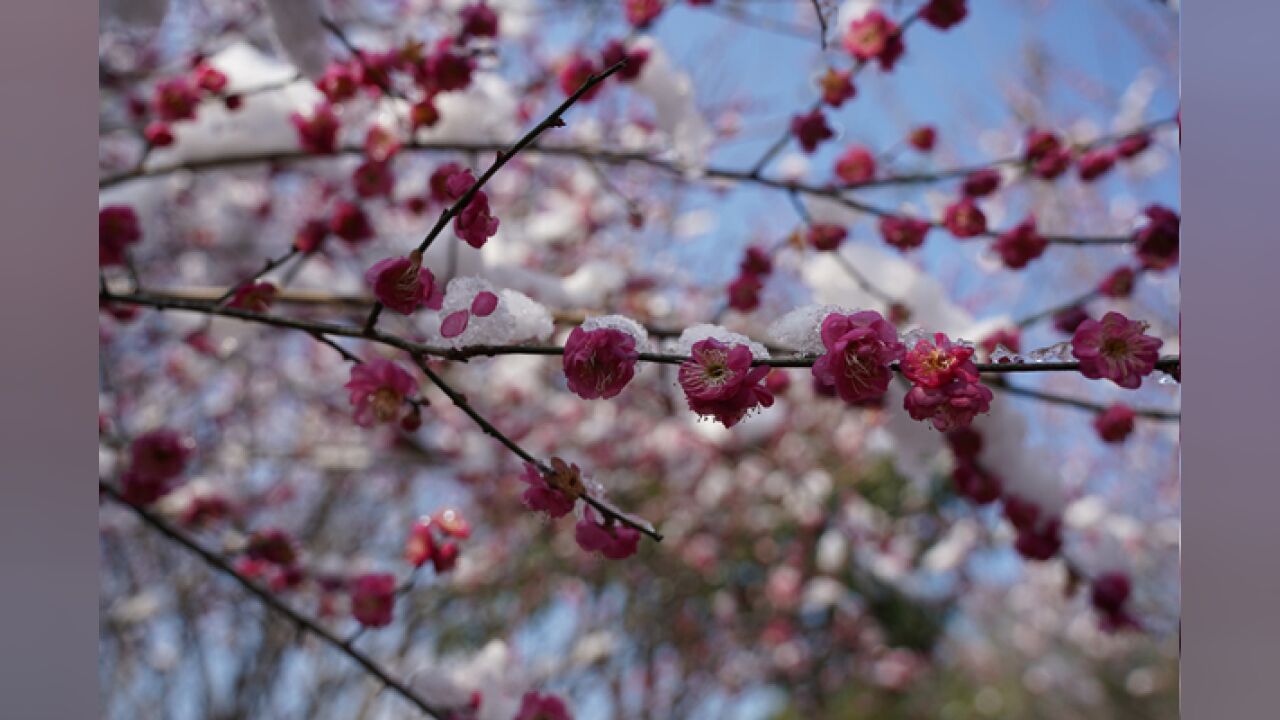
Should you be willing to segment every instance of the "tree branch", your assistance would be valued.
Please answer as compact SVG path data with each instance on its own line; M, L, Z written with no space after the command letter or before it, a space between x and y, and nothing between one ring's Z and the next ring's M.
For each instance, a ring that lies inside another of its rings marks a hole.
M437 373L429 366L424 357L425 353L411 353L415 363L440 390L486 434L492 437L526 462L535 466L545 474L553 471L547 464L531 455L476 411L463 394L454 389ZM660 542L664 537L648 523L636 520L584 492L580 497L608 519L624 524Z
M879 217L902 215L844 195L842 188L765 177L746 171L708 166L702 174L705 179L735 182L827 199L853 210ZM175 172L214 170L255 164L332 159L333 155L316 155L299 150L252 153L193 161L143 172L129 171L100 179L100 190L134 179L157 177ZM646 165L684 180L688 177L688 168L640 153L622 152L583 146L546 145L523 147L521 152L551 156L568 157L614 165L634 163ZM442 152L504 152L505 145L491 143L415 143L406 143L401 151ZM1050 243L1074 245L1121 245L1132 242L1129 236L1088 236L1043 234ZM337 149L336 154L361 154L364 149L354 146L345 146ZM979 236L996 238L1003 230L990 230ZM926 220L933 229L945 227L939 220ZM877 182L881 185L892 184L895 178L884 178ZM904 181L916 181L920 176L904 176Z
M974 172L1008 166L1023 166L1026 159L1021 155L997 159L979 164L949 168L933 172L891 175L859 182L839 185L839 190L869 189L877 187L926 184L964 177ZM1148 133L1165 126L1176 124L1176 118L1170 117L1150 122L1126 131L1103 136L1087 143L1083 143L1073 146L1078 153L1116 142L1126 137L1139 133Z
M457 348L435 346L418 343L390 334L375 330L371 334L355 327L326 322L301 320L259 313L237 308L217 307L210 302L148 293L121 295L101 292L99 300L109 303L113 302L152 307L160 310L173 309L235 318L250 322L297 330L313 335L341 336L368 340L406 351L415 357L428 356L464 362L472 358L505 355L560 356L564 350L559 346L509 345L479 345ZM1037 372L1079 372L1080 364L1074 360L1057 362L975 363L979 372L996 375ZM784 368L811 368L819 355L791 355L786 357L755 358L752 365ZM678 365L688 360L689 356L677 353L639 352L639 361L670 365ZM1166 356L1157 361L1155 368L1166 372L1176 369L1180 362L1180 356ZM515 453L528 461L527 454L522 451ZM891 369L900 372L896 363Z
M211 568L230 577L269 608L289 619L301 630L310 633L356 662L361 668L430 717L447 718L453 714L450 710L433 706L363 652L353 647L322 626L315 620L295 610L272 593L260 587L236 570L223 558L203 546L149 510L130 503L110 484L100 480L100 492L122 506L129 509L147 526L201 558Z
M1035 389L1012 385L1003 378L998 378L990 382L991 387L1014 395L1078 408L1096 413L1100 413L1106 410L1108 406L1101 404ZM1180 412L1174 411L1145 408L1133 408L1136 415L1154 420L1180 422Z
M564 126L562 115L586 93L625 66L629 60L624 58L603 71L591 75L573 94L568 97L549 115L531 129L510 148L498 151L492 164L460 198L442 212L436 223L416 248L420 255L425 252L452 219L466 207L485 184L512 158L531 144L548 128ZM373 331L382 308L382 303L375 303L365 323L366 331Z
M792 135L790 127L787 127L782 135L765 152L752 167L748 174L751 178L759 178L766 167L789 143ZM905 18L894 33L893 38L900 37L920 16L923 6ZM855 79L870 62L865 59L858 59L854 64L851 70L850 80ZM809 112L816 111L822 107L823 102L820 98L810 107ZM825 30L823 35L825 43ZM815 11L817 6L815 1ZM819 18L821 14L819 10Z
M269 259L265 262L263 267L251 276L233 285L217 298L216 304L221 305L230 300L240 288L250 284L282 265L299 253L298 247L294 246L277 258Z
M820 5L821 0L810 0L819 25L820 49L826 52L827 46L828 24L824 13Z

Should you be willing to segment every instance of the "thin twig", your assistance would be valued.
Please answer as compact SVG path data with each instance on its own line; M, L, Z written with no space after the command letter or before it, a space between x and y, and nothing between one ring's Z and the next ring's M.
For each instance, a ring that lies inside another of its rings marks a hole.
M1019 328L1026 328L1046 318L1051 317L1065 310L1082 305L1100 295L1100 290L1094 288L1068 301L1025 316L1012 323Z
M866 189L880 187L926 184L965 177L975 172L1009 166L1022 166L1026 163L1024 155L1016 155L1002 158L975 165L956 167L930 172L898 174L838 185L839 190ZM1074 145L1073 149L1078 153L1116 142L1131 135L1151 132L1164 126L1176 124L1176 118L1170 117L1150 122L1126 131L1103 136L1089 142Z
M864 275L845 257L837 251L830 253L836 261L863 291L888 305L896 304L900 302L877 287ZM810 228L813 224L811 216L796 192L790 192L788 195L797 214L805 225Z
M628 61L626 57L601 72L593 74L572 94L568 97L549 115L531 129L509 149L498 151L492 164L460 198L442 212L436 223L417 247L418 254L424 253L452 219L466 207L486 183L512 158L535 141L544 131L552 127L563 127L562 115L585 94L626 65ZM366 332L373 331L383 306L380 302L375 304L364 325Z
M821 0L811 0L815 15L819 24L820 48L825 52L827 48L827 42L828 26L826 18L820 4Z
M487 434L493 437L519 457L545 471L550 471L546 464L531 455L485 419L455 390L425 363L424 356L438 357L450 360L465 361L473 357L510 354L545 355L557 356L563 354L563 347L509 346L482 346L459 349L429 346L412 342L391 334L322 322L290 319L197 301L151 295L134 295L120 296L102 293L100 301L142 305L158 308L190 311L236 318L251 322L302 331L339 352L349 361L360 363L359 357L342 349L327 336L341 336L365 339L408 352L431 381L435 384ZM660 542L663 536L654 529L610 508L599 500L584 494L583 499L608 517L636 529ZM684 360L687 356L665 356L664 361Z
M903 215L844 195L841 188L766 177L749 171L711 166L701 173L704 179L737 182L827 199L853 210L879 217ZM158 177L174 172L215 170L253 164L332 159L332 155L319 156L300 150L290 150L261 153L250 153L199 160L151 170L144 173L131 171L105 177L99 180L100 190L134 179ZM688 178L688 168L641 153L614 151L590 147L546 145L522 148L522 152L552 156L569 157L609 164L639 163L684 179ZM505 146L492 143L445 143L413 142L402 146L402 152L502 152ZM1045 234L1045 239L1052 243L1083 246L1092 245L1123 245L1133 241L1130 236L1092 236ZM336 150L336 154L361 154L363 149L356 146L344 146ZM987 230L981 237L997 237L1004 230ZM926 220L932 228L945 227L939 220ZM884 185L893 184L896 178L882 178L877 184ZM906 181L913 181L922 176L901 176Z
M301 630L312 634L350 658L387 687L411 703L427 716L445 718L452 714L449 710L435 707L369 657L322 626L315 620L298 612L272 593L262 588L240 573L218 554L204 547L151 511L128 502L111 484L100 480L100 492L131 511L150 528L198 556L210 567L230 577L271 609L289 619Z
M1102 295L1102 291L1099 285L1095 285L1093 288L1071 299L1021 318L1013 323L1020 328L1025 328L1045 318L1050 317L1073 307L1080 306ZM1141 267L1134 269L1134 281L1144 273L1147 269Z
M373 80L384 94L398 99L405 100L404 95L390 86L390 78L368 64L365 53L354 45L339 26L329 18L322 16L319 21L330 33L334 35L363 68L367 76Z
M1108 406L1101 404L1035 389L1012 385L1002 378L990 382L991 388L1011 394L1056 404L1069 406L1098 413L1105 411ZM1180 422L1180 412L1147 408L1133 408L1134 412L1139 416L1154 420L1174 422Z
M263 267L251 276L229 287L222 295L217 298L216 305L222 305L229 301L239 289L255 282L263 276L279 267L298 254L299 250L294 246L277 258L269 259L265 262Z
M437 373L431 368L424 357L425 353L411 353L415 362L428 378L435 385L486 434L498 441L526 462L535 466L544 473L551 473L551 468L545 463L530 454L476 411L461 393L454 389ZM638 531L659 542L663 539L662 534L646 523L638 522L630 517L614 510L606 504L584 492L580 497L585 502L604 515L606 519L621 523Z
M811 37L811 33L804 27L766 16L746 13L739 6L718 7L714 5L708 5L702 10L738 23L761 30L772 32L795 38L804 39Z
M357 364L363 362L358 356L344 348L326 335L320 332L310 332L313 338L338 352L346 361Z
M780 137L765 152L752 167L747 176L753 178L759 178L766 167L789 143L792 135L789 125ZM922 6L904 20L898 27L890 40L895 39L903 35L910 26L919 18L924 6ZM851 80L856 78L869 63L867 59L858 59L851 70ZM809 112L814 112L822 107L823 103L820 99L811 106Z

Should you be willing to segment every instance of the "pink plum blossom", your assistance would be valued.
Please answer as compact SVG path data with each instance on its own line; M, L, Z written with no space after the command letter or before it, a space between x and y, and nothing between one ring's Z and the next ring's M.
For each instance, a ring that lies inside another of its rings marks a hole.
M993 396L990 390L980 383L957 379L937 389L916 385L910 389L904 399L904 407L914 420L930 420L936 430L943 432L968 427L977 415L988 413Z
M366 627L384 627L392 622L395 599L396 579L391 573L366 573L354 579L351 590L351 611L354 618Z
M924 243L926 235L931 226L928 222L908 217L898 216L885 216L878 222L881 235L885 242L903 252L919 247Z
M988 196L999 188L1001 181L1000 172L994 169L988 168L974 171L966 176L962 184L962 193L968 197L978 198Z
M961 462L956 465L952 472L952 480L958 494L978 505L985 505L991 503L1000 498L1002 490L1002 483L1000 479L976 463L968 462Z
M1048 247L1048 241L1037 232L1035 217L1031 216L1011 229L999 235L991 246L1001 257L1005 265L1012 269L1021 269L1031 261L1041 256Z
M244 283L237 288L229 303L230 307L237 308L259 313L265 313L274 301L278 292L278 288L274 283L267 281Z
M851 404L879 398L885 394L893 376L889 366L903 357L906 348L898 339L896 329L876 311L862 311L848 315L833 313L825 318L821 326L821 339L827 352L814 363L811 372L825 384L832 384L841 398Z
M913 128L908 135L908 142L912 147L921 152L928 152L932 151L936 143L937 132L935 128L931 126L926 125Z
M349 392L349 399L355 410L354 415L355 422L362 427L370 427L376 424L384 424L397 421L402 413L406 399L417 389L417 384L412 375L394 362L383 358L374 358L352 366L349 382L344 386Z
M883 70L890 71L905 50L897 24L885 16L881 11L872 9L859 19L852 21L843 38L844 47L856 60L864 62L874 59L878 60Z
M690 358L680 365L677 378L685 393L690 409L700 415L714 417L728 427L735 425L756 408L772 406L773 395L760 384L770 370L766 367L753 367L751 350L743 344L728 345L713 338L708 338L693 344Z
M1086 152L1076 161L1080 179L1085 182L1091 182L1105 174L1115 165L1116 155L1112 149L1102 148Z
M400 314L409 315L428 303L435 289L435 279L430 270L421 265L421 257L415 252L406 257L388 258L377 262L367 270L364 277L366 282L373 290L374 296L386 307Z
M1104 442L1113 443L1123 442L1133 431L1136 412L1130 407L1123 403L1114 403L1094 418L1093 424L1099 436Z
M191 439L172 430L166 429L158 429L137 436L129 446L130 471L142 477L164 480L173 479L182 473L194 450L194 445Z
M1165 270L1177 264L1179 257L1180 231L1180 216L1175 212L1165 207L1152 204L1143 211L1148 221L1134 234L1134 249L1144 268L1152 270Z
M459 34L461 38L480 37L494 38L498 36L499 28L499 15L483 0L465 7L458 13L462 24Z
M965 19L968 13L966 0L930 0L921 11L921 17L927 22L940 30L947 30L953 27Z
M1145 132L1137 132L1125 137L1118 142L1115 147L1115 151L1120 158L1129 159L1135 157L1145 151L1151 145L1151 137L1149 133Z
M577 326L570 334L565 343L563 360L565 376L570 390L584 399L605 399L617 396L633 377L638 356L635 339L629 334L616 329L606 328L587 330Z
M144 130L144 137L148 144L154 147L166 147L172 145L175 140L171 125L162 121L154 121L147 124Z
M771 255L767 251L760 247L752 245L747 248L743 259L740 264L741 273L761 276L771 274L773 266Z
M552 486L542 472L532 464L526 462L521 480L528 486L522 496L522 503L530 510L545 512L550 518L557 518L562 517L572 511L577 499Z
M1120 313L1111 311L1100 320L1086 320L1077 328L1071 341L1073 354L1080 362L1080 371L1086 377L1093 379L1105 378L1126 389L1137 389L1141 384L1142 378L1153 371L1159 358L1158 350L1163 344L1162 340L1145 334L1146 324L1140 321L1132 321Z
M763 288L763 284L758 276L750 273L742 273L729 284L727 289L729 297L729 306L742 312L749 312L757 308L760 303L759 293Z
M661 13L664 9L663 0L623 0L626 18L629 23L635 27L641 29L647 28Z
M970 346L953 343L944 333L935 333L933 339L921 339L908 349L902 363L903 374L914 384L929 389L940 388L956 380L973 383L978 381L978 371L972 360L974 349Z
M336 151L338 131L340 127L339 120L328 103L322 103L314 108L310 116L304 116L297 112L290 114L290 120L296 129L302 149L315 154L332 154Z
M598 520L595 511L589 506L584 506L583 516L575 527L575 538L579 546L586 552L599 552L609 559L624 559L632 555L637 551L640 534L638 530L607 520L603 523Z
M816 250L826 252L834 251L841 245L846 238L848 233L846 228L840 225L821 223L815 223L808 229L807 238L810 245Z
M159 83L154 90L153 105L157 117L165 121L194 120L196 116L196 111L201 99L199 91L186 77L176 77Z
M359 89L357 78L355 73L349 64L342 62L333 62L328 66L323 74L315 83L317 87L325 96L329 103L338 104L355 97Z
M566 96L574 94L595 74L603 70L594 60L581 52L577 52L570 56L563 65L558 76L559 87ZM588 102L594 99L603 88L603 84L597 84L589 89L580 96L580 102Z
M436 543L432 533L432 521L428 518L423 518L416 521L412 526L406 543L404 555L406 561L415 567L420 567L433 558L435 554Z
M352 245L364 243L374 237L374 230L365 212L358 204L344 200L337 203L330 219L330 230L337 236Z
M649 57L649 52L646 48L628 47L623 41L614 39L606 43L601 52L602 67L609 68L626 58L627 63L612 76L620 82L627 83L633 82L638 79Z
M128 246L136 243L141 239L142 234L138 218L132 207L120 205L104 206L99 212L99 266L124 265L125 251Z
M250 535L245 548L246 557L278 565L291 565L298 561L298 548L292 536L285 531L277 528L265 528L254 532Z
M1080 324L1089 319L1090 317L1086 309L1079 305L1073 305L1058 312L1053 315L1053 322L1055 329L1064 334L1073 334Z
M357 195L362 198L390 197L394 184L394 176L391 171L389 162L369 159L357 166L353 172L352 179L353 185Z
M834 108L840 107L843 103L856 95L856 89L852 81L852 70L838 70L834 68L828 68L826 72L819 78L818 83L821 93L823 102Z
M819 144L834 137L834 133L827 123L825 117L820 109L816 108L810 112L794 116L791 121L791 132L797 139L803 151L810 154L814 152Z
M1128 576L1122 572L1112 571L1098 575L1092 582L1090 589L1090 603L1101 616L1101 625L1103 629L1111 632L1129 628L1137 629L1140 625L1127 609L1133 586Z
M497 232L500 220L491 214L487 195L482 191L476 193L468 203L459 213L455 219L454 226L456 235L473 247L479 249Z
M981 235L987 231L987 221L985 215L971 197L964 197L945 208L943 224L952 235L960 239L969 238Z
M530 691L523 696L519 710L513 720L574 720L563 700L554 695Z
M863 146L855 145L848 148L837 160L835 167L835 175L847 185L854 185L867 182L874 178L876 171L876 161L870 150Z
M1132 295L1137 274L1133 268L1123 266L1116 269L1102 280L1098 288L1099 292L1107 297L1118 298L1126 298Z

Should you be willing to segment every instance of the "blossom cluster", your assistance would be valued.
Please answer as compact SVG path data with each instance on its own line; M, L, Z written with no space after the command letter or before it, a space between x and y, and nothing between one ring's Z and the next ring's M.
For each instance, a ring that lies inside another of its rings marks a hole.
M521 480L527 486L522 496L522 502L528 509L545 513L551 520L570 514L587 493L578 466L553 458L549 469L545 471L527 462ZM609 559L626 559L637 552L640 535L638 530L617 522L611 516L602 520L590 504L584 500L580 517L575 527L575 540L585 552L598 552Z
M458 32L429 44L411 39L380 53L360 49L349 60L332 62L314 84L325 98L306 114L295 112L289 117L304 151L321 155L337 153L342 127L341 107L365 95L376 97L391 95L409 97L408 119L411 133L435 126L441 118L435 103L442 94L464 91L471 86L476 65L472 44L499 36L499 15L485 3L474 3L460 10ZM373 238L376 233L360 202L380 197L391 200L395 182L393 162L404 142L390 129L376 124L368 129L363 148L364 159L353 171L351 181L355 198L337 198L328 220L315 219L301 230L296 244L303 252L314 252L329 232L355 246ZM475 183L474 175L451 162L432 175L429 194L409 196L403 203L412 212L421 213L430 202L451 203L462 197ZM484 193L478 191L453 220L456 235L477 249L496 233L498 225Z
M1002 479L979 459L983 448L983 435L971 427L949 431L946 436L954 461L951 477L954 490L960 496L977 505L986 505L999 501L1003 504L1003 515L1015 531L1014 548L1027 560L1046 561L1059 556L1063 551L1062 518L1038 502L1011 490ZM1127 606L1132 586L1127 575L1117 570L1098 574L1090 583L1090 602L1099 614L1101 628L1110 631L1140 627Z
M249 535L235 563L236 571L250 579L265 579L273 591L280 592L302 589L309 581L320 593L322 615L335 613L335 600L345 597L351 616L364 627L383 627L392 623L396 598L402 592L393 573L368 571L348 573L319 570L306 565L302 551L291 534L279 528L269 527L256 530ZM431 516L422 517L413 524L405 548L405 560L415 569L431 561L436 573L443 574L453 570L461 552L456 542L471 537L470 525L456 509L444 509Z
M445 509L432 516L425 516L417 520L410 529L410 534L405 546L405 559L415 568L422 566L430 561L437 573L445 573L453 569L458 561L460 550L456 540L464 540L470 537L471 533L470 525L456 509Z
M202 55L192 57L190 70L184 74L170 77L157 83L153 89L150 104L132 97L129 107L132 118L144 124L142 135L149 147L168 147L175 142L172 123L195 120L201 103L206 99L220 99L227 110L232 111L238 110L243 104L243 96L227 91L229 83L226 74L209 64Z
M914 420L929 420L935 429L944 432L968 427L975 417L989 411L993 393L980 382L976 366L972 359L974 348L966 344L954 343L944 334L936 333L932 339L920 339L907 351L902 364L903 375L914 384L904 398L904 407Z
M769 252L758 246L749 246L739 266L739 275L728 285L729 305L735 309L744 312L749 312L757 308L760 303L759 295L766 279L771 274L773 267L772 258Z
M649 57L649 51L642 47L636 47L623 40L614 39L607 42L600 52L598 60L581 51L575 52L563 60L557 78L560 89L565 95L571 95L579 90L595 75L622 61L627 61L612 78L621 83L632 83L638 79ZM596 98L603 89L605 84L596 84L584 92L580 97L581 101L588 102Z
M869 62L877 62L882 71L891 72L906 50L901 26L878 9L871 9L848 24L842 35L842 46L855 63L855 70L828 69L818 80L822 104L837 108L857 94L851 78L859 67ZM835 137L819 105L808 112L793 116L789 130L806 153L813 153L820 144ZM847 184L854 185L871 179L875 172L875 159L863 148L855 146L850 148L837 164L837 176ZM935 28L945 31L955 26L967 16L967 0L931 0L921 11L921 17ZM934 129L926 127L912 133L909 144L923 152L931 150L934 143Z

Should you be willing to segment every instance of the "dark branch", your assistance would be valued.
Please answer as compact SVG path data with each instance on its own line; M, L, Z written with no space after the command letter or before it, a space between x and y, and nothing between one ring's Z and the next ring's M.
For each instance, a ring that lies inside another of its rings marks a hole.
M498 429L474 409L462 394L453 388L437 373L427 363L423 354L413 353L412 357L417 365L437 387L485 433L492 437L526 462L535 466L544 473L551 472L551 468L545 463L534 457ZM638 522L624 514L617 512L606 504L584 492L580 497L585 502L609 519L626 525L660 542L664 537L646 523Z
M480 345L463 348L438 347L412 342L395 335L377 331L367 334L360 328L332 323L308 321L263 314L236 308L218 307L208 301L154 294L140 294L118 295L100 292L100 300L151 307L162 310L173 309L237 318L249 322L303 331L313 336L320 335L361 338L405 351L416 357L429 356L464 362L472 358L505 355L558 356L564 354L561 346L497 345ZM1074 361L1059 362L977 363L978 371L989 374L1004 374L1034 372L1079 372L1079 363ZM753 365L787 368L807 368L813 365L818 356L794 355L772 358L758 358L753 361ZM645 352L639 354L639 360L659 364L678 365L689 359L685 354ZM1178 355L1159 359L1155 368L1166 372L1174 370L1181 363ZM529 462L529 455L521 450L515 454Z
M425 715L438 718L449 718L452 713L448 710L433 706L364 653L338 637L311 618L298 612L272 593L260 587L240 573L219 555L207 549L151 511L130 503L111 485L100 480L100 492L131 511L150 528L198 556L210 567L231 578L271 609L289 619L302 631L310 633L348 657L394 692L410 702Z
M612 66L589 77L578 90L564 100L554 111L535 126L508 149L498 151L492 164L462 196L442 213L436 223L416 248L420 255L425 252L452 219L468 205L484 185L512 158L529 146L548 128L564 126L562 115L586 93L626 65L628 58L624 58ZM372 331L382 308L381 303L376 303L365 324L366 333Z

